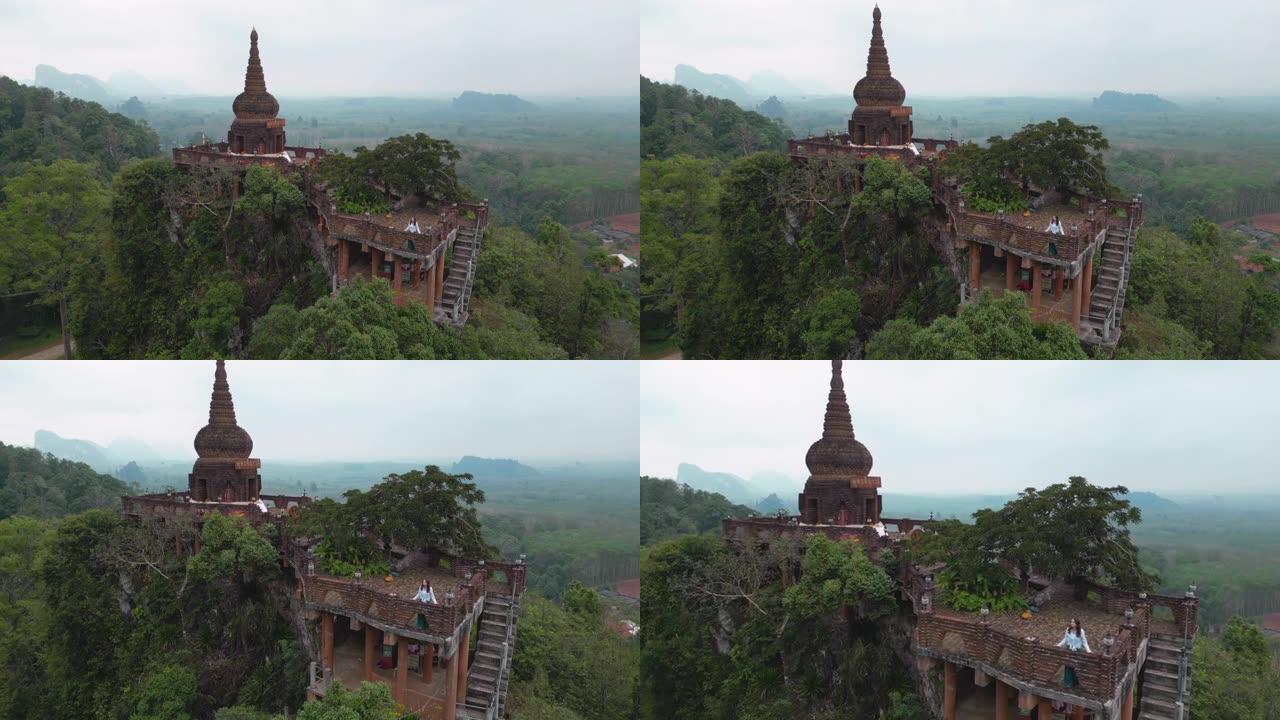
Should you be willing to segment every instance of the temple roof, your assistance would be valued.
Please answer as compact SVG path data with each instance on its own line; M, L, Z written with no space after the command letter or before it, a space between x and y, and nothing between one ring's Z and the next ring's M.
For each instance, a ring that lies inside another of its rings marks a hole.
M233 110L237 119L271 119L277 116L279 109L279 103L266 89L265 78L259 55L257 43L258 37L256 28L251 31L250 40L250 53L245 76L244 91L233 100Z
M905 90L901 83L892 77L881 25L881 12L877 5L873 12L873 29L868 56L866 76L857 83L854 89L854 98L859 107L901 106L906 98Z
M247 431L237 425L234 408L227 378L224 361L218 359L216 363L215 378L210 404L209 422L195 435L194 446L200 458L210 458L229 459L248 458L253 449L253 442Z
M855 438L850 412L845 393L841 373L842 361L835 359L832 363L832 376L824 420L822 437L812 445L806 455L806 463L811 474L811 480L838 482L868 477L874 460L867 448Z

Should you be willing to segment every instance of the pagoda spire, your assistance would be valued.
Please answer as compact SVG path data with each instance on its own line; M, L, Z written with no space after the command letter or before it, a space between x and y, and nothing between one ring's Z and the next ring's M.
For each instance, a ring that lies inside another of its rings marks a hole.
M236 420L233 402L229 388L225 366L225 362L217 359L216 364L214 384L210 403L209 426L236 426Z
M867 77L891 77L890 67L881 24L881 12L877 4L873 11L873 29L867 61Z
M250 52L245 75L244 91L247 93L252 92L266 92L266 88L264 72L261 64L258 47L258 35L255 27L251 30L250 41Z
M854 438L854 432L851 420L851 413L847 401L842 376L842 360L832 360L832 373L828 398L823 425L823 438Z

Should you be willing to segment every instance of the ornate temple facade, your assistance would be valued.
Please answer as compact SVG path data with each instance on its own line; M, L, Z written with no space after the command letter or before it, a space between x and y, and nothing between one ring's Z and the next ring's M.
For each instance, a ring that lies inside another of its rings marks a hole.
M323 697L337 683L353 690L365 681L386 683L403 710L426 720L493 720L503 715L527 570L523 556L516 562L494 562L393 547L390 574L380 578L333 576L324 572L314 550L323 538L296 535L287 521L311 501L307 496L262 495L261 461L250 457L254 442L246 430L238 425L224 361L216 361L208 423L195 434L196 456L186 491L122 497L122 513L166 534L172 532L177 554L201 551L199 528L211 513L242 518L254 525L274 524L297 612L302 614L309 631L318 636L318 652L312 663L308 698ZM424 580L430 583L437 597L432 603L415 600L416 590Z
M984 288L999 293L1015 291L1025 293L1034 318L1040 322L1058 320L1070 323L1083 344L1111 348L1118 344L1127 280L1132 267L1133 243L1142 222L1142 195L1122 204L1084 195L1045 191L1033 202L1034 210L1021 215L981 212L966 206L964 188L938 171L939 162L959 144L954 140L916 138L904 87L891 73L881 20L883 14L875 7L866 75L854 85L855 106L845 133L789 140L788 154L797 161L835 167L839 162L853 166L849 183L855 192L861 191L861 167L870 156L891 159L928 170L937 223L946 239L942 249L960 286L961 303L973 302ZM1065 231L1061 234L1047 232L1050 217L1058 216Z
M937 702L932 711L944 720L956 720L963 705L967 718L988 710L996 720L1035 717L1039 720L1061 717L1076 720L1185 720L1189 706L1190 648L1198 627L1199 605L1194 586L1181 598L1093 585L1085 599L1076 599L1071 587L1059 580L1033 575L1029 584L1037 603L1037 613L968 612L950 608L939 597L934 577L946 567L941 565L908 565L895 570L902 610L911 628L911 645L922 695ZM722 520L722 536L748 553L752 545L783 537L805 538L817 534L858 543L874 561L882 549L899 549L911 536L928 531L932 521L882 516L881 478L871 475L872 453L856 439L844 386L841 360L834 361L821 435L805 456L810 475L798 499L798 515ZM1056 645L1072 617L1079 618L1094 645L1091 653L1071 652ZM1068 667L1074 672L1076 684L1065 683Z
M237 424L224 361L217 360L215 370L208 423L196 433L194 441L197 458L189 475L187 490L122 497L122 510L125 515L141 518L150 517L168 521L193 520L197 528L210 513L241 517L256 525L267 523L281 524L311 500L307 496L263 495L261 491L260 460L250 457L254 444L248 432ZM195 551L199 550L199 533L194 537Z
M334 292L358 277L384 279L391 284L397 304L414 302L426 305L437 323L460 326L466 323L474 281L475 263L489 218L489 203L450 203L436 207L413 206L413 200L392 193L397 200L391 212L381 215L344 213L337 209L333 198L315 175L315 165L326 157L324 148L287 145L284 119L279 116L279 103L267 88L258 46L258 33L252 29L243 91L232 101L234 116L225 141L174 148L171 155L176 166L186 168L221 168L241 173L251 165L270 166L285 174L297 176L308 202L311 225L328 251L321 260L331 271ZM405 231L409 218L418 219L419 233ZM234 198L241 191L238 180L230 187Z

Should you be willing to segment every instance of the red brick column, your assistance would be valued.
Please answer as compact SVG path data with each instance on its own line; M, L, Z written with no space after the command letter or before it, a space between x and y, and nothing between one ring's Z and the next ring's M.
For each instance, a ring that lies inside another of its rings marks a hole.
M448 659L446 667L446 693L444 713L444 720L456 720L456 708L458 696L458 654L456 651L453 656Z
M334 616L328 612L323 612L321 616L322 622L322 668L333 668L334 648Z
M1077 276L1073 281L1072 291L1073 295L1072 300L1072 325L1078 331L1080 328L1080 319L1082 303L1082 290L1084 282L1083 277Z
M1055 266L1054 269L1054 278L1053 295L1055 299L1060 299L1064 290L1064 280L1065 272L1064 268Z
M1084 712L1085 708L1080 705L1073 706L1072 715L1073 720L1084 720Z
M981 282L980 278L981 268L981 259L982 245L974 241L970 241L968 250L969 254L969 286L974 289L975 294L980 290Z
M437 265L436 289L435 302L440 303L443 298L443 293L445 281L446 269L444 261L444 256L442 253L440 260Z
M403 265L402 261L398 256L390 255L393 265L393 279L392 283L394 291L398 293L402 289L403 273L402 269Z
M374 669L376 662L375 647L376 633L381 632L372 626L366 623L364 629L364 678L368 681L373 681L374 677Z
M344 282L348 280L350 263L350 245L349 241L338 239L338 276L340 280Z
M1037 720L1051 720L1052 716L1052 705L1050 699L1045 697L1038 697L1038 705Z
M1120 716L1121 720L1132 720L1133 712L1133 707L1134 687L1130 687L1124 699Z
M469 676L469 659L470 627L468 627L466 632L461 639L460 656L459 687L459 695L465 698Z
M436 281L437 271L434 265L428 271L426 283L427 283L426 292L426 304L429 311L433 310L435 305L436 287Z
M404 704L406 700L408 669L408 642L406 638L398 637L396 644L396 667L394 683L393 697L397 703Z
M426 643L423 648L423 656L422 679L427 683L431 683L433 678L433 668L435 652L435 645L431 643Z
M995 681L996 685L995 690L996 716L996 720L1008 720L1008 686L1001 680L997 678Z
M381 267L384 254L379 248L370 247L370 272L371 270L370 280L381 276Z
M956 668L954 664L948 661L944 661L944 720L956 720L956 703L957 699L956 676Z
M1019 257L1007 251L1005 252L1006 264L1006 282L1005 287L1006 291L1012 291L1015 287L1015 278L1019 263Z
M1031 302L1030 304L1033 309L1039 309L1041 302L1041 296L1043 292L1041 273L1041 264L1037 261L1031 263L1032 282L1031 289Z
M1091 255L1087 261L1083 273L1083 308L1086 313L1089 311L1091 304L1092 277L1093 273L1093 259Z

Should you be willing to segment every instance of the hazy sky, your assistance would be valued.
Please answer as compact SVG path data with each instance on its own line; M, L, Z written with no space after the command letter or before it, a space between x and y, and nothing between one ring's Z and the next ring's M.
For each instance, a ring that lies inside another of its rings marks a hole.
M230 361L226 367L238 421L254 439L254 456L267 461L312 460L406 460L452 458L467 455L537 461L636 460L637 450L636 364L617 362L522 362L516 361L384 362ZM7 361L0 364L0 442L31 447L37 428L106 445L116 437L131 436L179 457L194 457L193 436L207 422L214 362L109 361L91 362Z
M0 0L0 74L32 79L36 64L50 64L65 72L86 73L104 80L113 73L133 70L151 78L180 81L199 94L235 95L242 88L251 26L256 24L268 89L278 96L327 95L451 95L467 90L522 94L613 95L637 93L638 19L634 1L540 0L531 3L502 0L366 0L357 3L326 0L222 0L212 3L166 0L40 0Z
M874 455L873 474L882 476L884 492L956 494L1017 491L1082 475L1094 482L1171 494L1279 491L1275 454L1280 418L1280 364L1236 362L891 362L852 362L843 368L856 436ZM802 481L808 475L803 456L820 434L831 370L827 362L656 362L645 365L641 378L641 467L643 474L672 478L680 461L746 477L760 470L780 470Z
M1038 0L881 0L884 30L892 71L911 95L1096 95L1105 89L1170 94L1275 94L1280 91L1280 57L1275 48L1275 31L1280 25L1280 3L1275 0L1124 0ZM690 64L705 72L732 74L743 79L758 71L773 70L797 82L822 85L834 92L848 93L865 72L874 2L843 0L638 0L641 8L641 72L652 79L671 80L676 63Z

